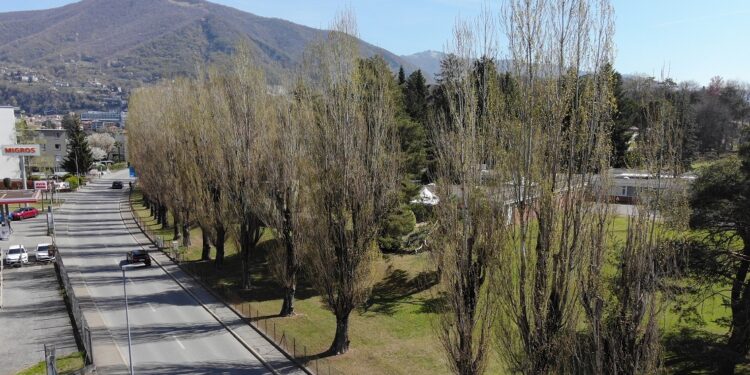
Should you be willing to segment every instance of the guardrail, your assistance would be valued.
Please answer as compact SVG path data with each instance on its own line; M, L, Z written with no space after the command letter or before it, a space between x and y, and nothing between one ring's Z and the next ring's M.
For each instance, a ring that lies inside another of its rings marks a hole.
M71 283L60 252L56 252L55 268L63 284L69 309L74 319L75 331L84 350L85 356L85 365L93 364L93 351L91 331L81 309L80 302L76 296Z

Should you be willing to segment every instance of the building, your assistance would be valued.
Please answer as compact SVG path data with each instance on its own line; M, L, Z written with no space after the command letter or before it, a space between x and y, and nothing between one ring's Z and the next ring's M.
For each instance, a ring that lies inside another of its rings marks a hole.
M675 188L681 186L685 183L691 184L697 177L694 173L685 173L674 178L672 175L666 175L658 176L646 171L627 169L614 168L609 171L611 180L610 191L609 195L611 200L618 203L632 204L637 202L639 194L643 194L644 192Z
M14 107L8 106L0 106L0 145L14 145L17 143L15 123L16 120L14 111ZM0 154L0 179L7 178L16 179L21 178L21 173L20 158L17 156L6 156Z
M51 168L55 172L60 171L61 166L67 154L67 132L63 129L37 129L37 142L39 143L40 147L41 156L36 158L35 164L39 167Z
M115 111L108 112L92 111L81 113L80 118L82 123L92 131L97 131L100 129L104 128L108 125L115 124L120 128L124 128L125 121L127 116L127 112Z

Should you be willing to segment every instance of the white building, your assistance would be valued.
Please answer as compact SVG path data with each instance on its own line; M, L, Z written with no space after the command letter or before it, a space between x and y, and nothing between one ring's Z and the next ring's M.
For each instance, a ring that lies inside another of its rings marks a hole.
M14 108L11 106L0 106L0 145L16 145L16 137ZM5 156L0 154L0 180L4 178L18 179L21 178L20 158L17 156Z

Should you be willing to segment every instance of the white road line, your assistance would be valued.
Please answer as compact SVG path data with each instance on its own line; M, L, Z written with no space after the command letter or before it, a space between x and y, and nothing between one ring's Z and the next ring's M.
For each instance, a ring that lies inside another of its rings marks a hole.
M155 312L156 310L151 303L147 302L148 305L151 310Z
M172 337L183 350L185 350L186 349L184 345L181 342L175 335L171 335Z

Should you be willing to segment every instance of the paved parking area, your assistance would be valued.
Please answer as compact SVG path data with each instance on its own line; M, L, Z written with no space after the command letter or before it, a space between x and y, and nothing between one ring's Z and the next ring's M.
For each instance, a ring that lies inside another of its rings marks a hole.
M70 319L63 300L62 290L59 284L52 264L34 264L31 258L31 264L20 268L5 268L3 273L4 283L3 305L0 309L0 375L13 374L44 359L44 344L55 344L58 357L78 351ZM46 235L46 218L42 215L36 218L12 223L13 233L9 241L0 241L0 248L6 250L10 245L23 244L32 258L37 243L52 242Z

